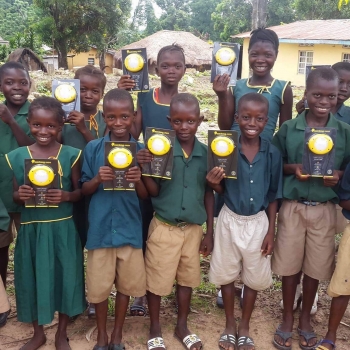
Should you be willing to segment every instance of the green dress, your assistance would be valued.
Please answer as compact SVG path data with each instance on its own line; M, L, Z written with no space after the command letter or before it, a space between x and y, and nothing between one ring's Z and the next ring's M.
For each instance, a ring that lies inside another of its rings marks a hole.
M88 222L88 210L91 197L89 196L84 196L81 200L73 204L73 218L81 240L82 247L86 247L85 246L87 240ZM62 144L74 147L79 149L83 151L87 143L82 134L76 129L75 125L73 125L66 123L63 128L62 135ZM104 137L106 129L106 125L101 112L100 109L94 117L90 117L90 121L85 121L86 126L90 131L95 139L99 138ZM83 161L81 161L82 166Z
M37 320L39 325L49 324L53 321L55 311L72 316L82 313L85 308L85 303L83 275L83 259L80 240L72 218L73 202L63 202L56 208L29 208L21 207L21 225L19 230L15 249L14 264L16 299L18 320L22 322L32 322ZM81 151L71 147L62 145L57 157L61 170L60 181L62 190L71 191L72 187L71 180L71 169L80 157ZM32 158L28 147L21 147L6 155L8 163L12 170L19 186L24 183L24 159Z

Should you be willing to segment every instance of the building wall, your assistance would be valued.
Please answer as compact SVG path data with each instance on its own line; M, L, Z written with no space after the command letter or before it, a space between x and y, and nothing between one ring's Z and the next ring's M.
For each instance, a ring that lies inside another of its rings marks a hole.
M344 48L340 45L314 44L314 47L302 47L297 44L280 43L279 52L276 62L272 71L273 77L283 80L287 80L291 81L292 85L301 86L305 86L305 74L298 74L298 69L299 51L313 51L313 65L330 65L341 61L344 53L350 54L350 49ZM243 45L242 78L247 78L249 75L248 48L249 39L245 37Z
M77 54L76 53L74 57L67 57L68 63L68 69L73 69L73 67L81 67L89 64L93 64L95 66L99 67L99 60L98 56L97 51L95 48L91 48L90 51ZM110 74L108 73L112 73L113 63L113 55L106 53L105 59L105 63L108 67L105 69L105 73ZM75 54L71 51L68 55L72 54L74 55ZM92 62L94 63L89 63Z

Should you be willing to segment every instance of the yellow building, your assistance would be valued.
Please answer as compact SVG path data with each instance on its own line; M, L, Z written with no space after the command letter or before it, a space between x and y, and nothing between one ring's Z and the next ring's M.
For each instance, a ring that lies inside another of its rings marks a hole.
M98 52L96 48L91 46L89 52L82 52L77 54L71 51L67 56L68 64L68 69L72 70L75 67L81 67L90 64L99 67L99 57ZM113 59L115 51L111 50L108 50L105 55L105 65L106 67L104 72L108 74L113 72Z
M291 81L292 85L299 86L305 86L305 69L306 65L331 65L337 62L343 61L350 62L350 19L341 19L339 20L316 20L298 21L293 23L267 28L276 32L279 38L280 45L277 60L274 66L272 74L275 78ZM248 47L250 32L239 34L231 37L233 38L243 38L242 78L249 78Z

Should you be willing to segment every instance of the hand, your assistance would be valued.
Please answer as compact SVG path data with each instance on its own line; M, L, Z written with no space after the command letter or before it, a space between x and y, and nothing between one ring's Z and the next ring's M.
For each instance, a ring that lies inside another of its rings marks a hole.
M125 179L129 182L137 183L138 182L141 180L141 171L139 167L138 166L134 166L134 167L129 168L127 172L125 174Z
M211 184L215 185L219 185L222 180L223 178L224 180L225 174L224 169L220 167L215 167L207 174L206 178L210 186Z
M228 85L230 81L230 76L227 74L223 74L225 75L217 75L214 80L213 83L213 89L215 93L219 96L219 95L223 95L227 91Z
M297 179L301 182L304 182L308 180L310 176L310 175L306 174L308 175L302 174L302 169L301 171L302 165L300 164L298 164L296 168L295 175Z
M296 109L299 115L300 114L305 110L305 97L303 97L302 100L299 101L296 105Z
M12 122L16 120L13 117L5 104L0 104L0 117L3 122L9 125Z
M19 199L24 202L29 199L35 197L35 192L33 188L27 185L23 185L19 187L18 191Z
M135 83L133 79L132 80L130 75L123 75L118 82L117 85L118 88L127 90L131 89L135 87Z
M208 233L208 231L206 235L204 235L204 238L201 243L200 248L200 252L204 257L208 256L212 252L214 244L213 235L212 233Z
M136 157L137 161L140 165L142 167L143 164L152 162L154 158L153 154L147 149L142 149L137 153Z
M75 125L77 130L80 132L82 132L86 130L87 128L85 122L85 117L83 113L77 111L73 111L71 112L70 112L66 121Z
M333 187L337 185L340 179L338 171L335 170L333 173L333 176L324 176L323 178L324 186L327 187Z
M266 257L272 254L274 247L274 237L273 232L271 233L268 232L265 237L261 247L261 251L262 255Z
M69 201L69 192L60 190L58 189L50 189L46 192L45 196L45 200L49 203L54 204L60 204L58 203Z
M115 179L115 175L112 169L108 166L101 166L99 170L98 174L96 177L98 182L101 183L109 181L113 181Z

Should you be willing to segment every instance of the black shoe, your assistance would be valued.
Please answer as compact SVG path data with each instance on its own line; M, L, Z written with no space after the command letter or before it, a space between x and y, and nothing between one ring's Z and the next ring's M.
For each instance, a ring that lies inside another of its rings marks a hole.
M5 326L7 322L8 315L9 315L11 310L6 311L8 312L0 313L0 328Z

